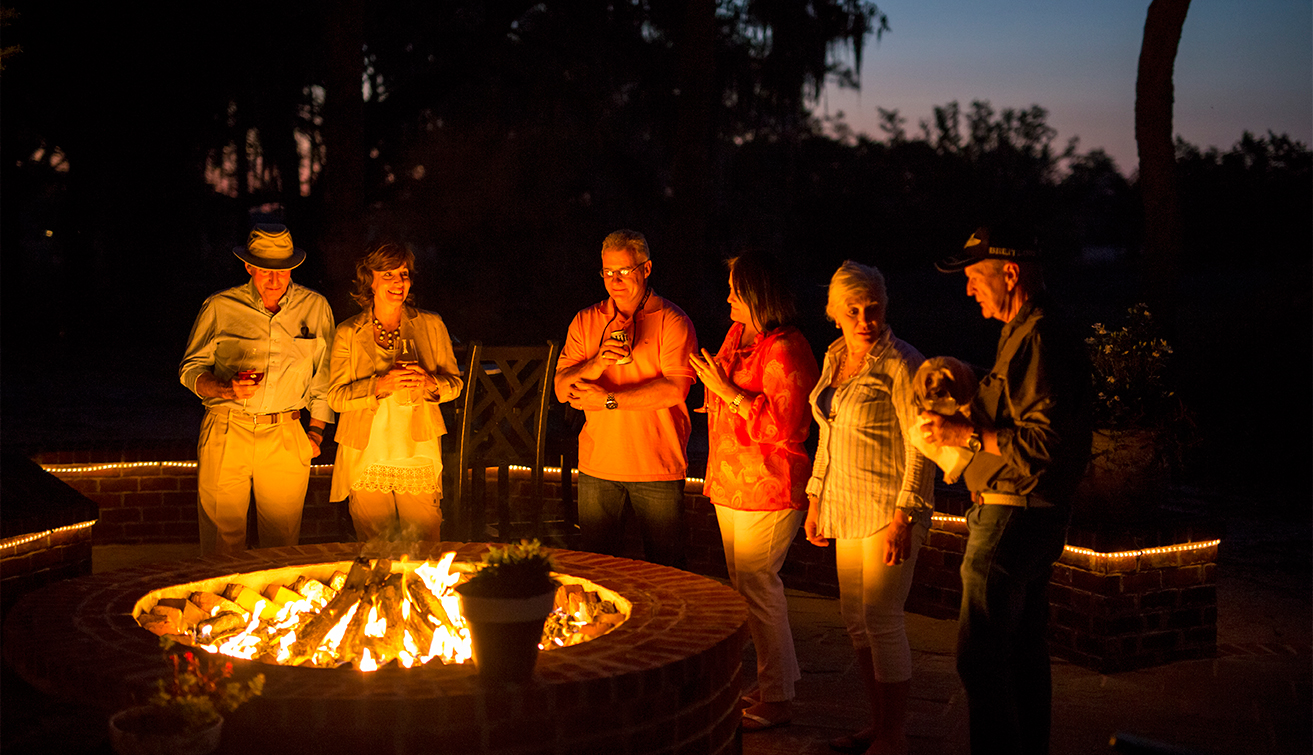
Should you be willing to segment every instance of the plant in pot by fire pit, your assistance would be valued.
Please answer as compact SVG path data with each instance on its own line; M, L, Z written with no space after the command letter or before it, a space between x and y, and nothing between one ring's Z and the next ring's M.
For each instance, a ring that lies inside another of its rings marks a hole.
M1175 388L1171 368L1172 349L1160 332L1147 305L1138 304L1128 308L1125 324L1119 329L1110 329L1100 322L1092 326L1094 334L1086 339L1092 364L1094 434L1091 463L1082 487L1081 498L1107 514L1132 508L1140 509L1162 497L1172 470L1179 465L1192 427L1188 413Z
M553 576L554 562L538 540L524 540L517 544L490 548L472 576L454 589L461 597L462 612L469 628L475 664L483 680L493 682L527 681L533 673L545 620L552 611L559 582Z
M230 713L252 698L262 693L266 676L258 674L244 682L232 681L233 665L230 661L192 650L178 650L171 639L164 637L160 640L171 669L168 675L156 681L156 689L147 705L126 709L114 715L109 722L112 746L121 755L204 755L217 749L221 736L224 713Z

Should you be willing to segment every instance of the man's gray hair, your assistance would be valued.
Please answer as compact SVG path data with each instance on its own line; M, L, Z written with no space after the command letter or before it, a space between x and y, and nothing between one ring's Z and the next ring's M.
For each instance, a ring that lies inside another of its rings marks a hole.
M612 250L632 251L641 263L651 259L650 250L644 235L636 231L626 229L622 229L609 234L604 240L602 247L602 253Z

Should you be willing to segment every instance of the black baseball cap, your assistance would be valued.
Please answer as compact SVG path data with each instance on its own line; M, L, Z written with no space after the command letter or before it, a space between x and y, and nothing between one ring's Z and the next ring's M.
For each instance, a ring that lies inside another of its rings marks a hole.
M1006 261L1036 261L1040 258L1036 243L1024 243L1020 241L1026 237L1012 232L981 226L968 239L961 252L942 259L934 264L939 271L946 273L958 272L973 264L988 259L998 259Z

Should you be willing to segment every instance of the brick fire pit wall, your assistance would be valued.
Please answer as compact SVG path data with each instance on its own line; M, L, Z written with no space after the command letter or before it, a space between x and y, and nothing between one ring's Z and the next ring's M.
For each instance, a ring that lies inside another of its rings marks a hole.
M1212 549L1126 558L1093 558L1069 548L1055 568L1051 586L1051 649L1055 654L1104 673L1215 655L1216 648L1216 546ZM194 468L154 464L133 468L58 473L59 477L100 505L100 521L95 527L95 543L195 542L197 529L195 503L196 476ZM938 618L956 618L961 596L960 568L967 528L958 518L970 504L962 490L941 487L935 491L938 516L919 558L907 610ZM1073 525L1068 544L1102 553L1115 553L1215 539L1217 531L1154 521L1138 525L1119 524L1115 532ZM685 511L690 530L688 569L701 574L725 577L725 565L714 509L696 480L686 486ZM320 543L352 539L346 504L327 502L331 467L316 467L311 477L303 525L303 542ZM787 586L830 596L837 595L833 548L818 548L807 543L800 530L781 573ZM512 471L512 510L527 496L528 472ZM92 462L102 460L68 453L39 457L46 465ZM488 521L495 521L495 471L488 472ZM641 550L632 528L625 556L641 558ZM543 493L550 502L560 495L550 473ZM566 536L553 543L567 547L574 542Z
M594 641L540 654L533 682L485 689L471 665L410 669L387 668L367 675L348 669L305 669L236 661L238 677L260 671L268 676L264 694L228 718L221 752L416 753L668 753L672 755L731 755L742 751L736 703L740 695L746 606L734 591L706 578L651 564L563 550L555 554L562 571L617 591L634 603L629 620ZM250 551L240 556L206 558L132 568L60 582L22 598L5 621L4 658L23 678L45 692L72 695L109 711L140 695L165 668L155 637L130 618L134 602L151 590L217 576L294 565L341 561L356 556L356 546L336 544ZM477 560L485 545L445 543L413 555L417 558L455 549L460 560Z

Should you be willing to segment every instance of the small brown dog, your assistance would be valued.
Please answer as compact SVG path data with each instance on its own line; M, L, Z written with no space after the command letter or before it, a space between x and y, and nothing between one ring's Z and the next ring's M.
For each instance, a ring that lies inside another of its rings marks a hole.
M959 414L969 419L971 403L978 389L978 381L973 371L964 363L952 357L935 357L926 360L918 369L913 379L913 399L917 413L928 412L948 416ZM973 456L966 448L936 446L925 443L921 430L922 420L916 424L911 434L914 446L943 470L945 482L951 484L957 480Z

